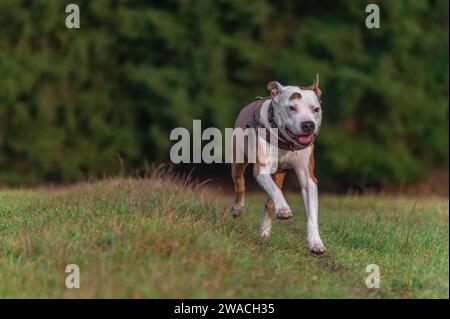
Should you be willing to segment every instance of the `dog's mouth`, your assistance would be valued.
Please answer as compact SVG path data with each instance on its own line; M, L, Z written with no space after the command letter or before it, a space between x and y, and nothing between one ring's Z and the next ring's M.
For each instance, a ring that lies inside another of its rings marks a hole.
M289 137L296 141L298 143L302 145L307 145L312 143L316 135L317 134L302 135L298 135L294 133L288 128L286 126L285 130Z

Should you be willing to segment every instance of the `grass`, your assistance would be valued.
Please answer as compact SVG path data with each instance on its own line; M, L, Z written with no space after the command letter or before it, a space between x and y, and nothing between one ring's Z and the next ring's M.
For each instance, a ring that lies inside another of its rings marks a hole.
M231 196L204 194L179 184L156 177L150 179L115 179L89 184L82 184L62 189L8 190L0 192L0 298L36 298L119 298L233 298L237 297L260 298L449 298L449 266L448 199L424 199L321 196L320 225L322 237L328 249L325 255L315 256L307 251L303 205L298 195L288 195L295 217L287 221L275 221L271 239L263 240L258 237L258 224L265 198L262 194L250 194L247 199L247 213L236 221L225 213ZM79 264L81 276L81 289L67 289L65 285L67 264ZM365 285L367 264L376 264L380 267L381 289L368 289Z

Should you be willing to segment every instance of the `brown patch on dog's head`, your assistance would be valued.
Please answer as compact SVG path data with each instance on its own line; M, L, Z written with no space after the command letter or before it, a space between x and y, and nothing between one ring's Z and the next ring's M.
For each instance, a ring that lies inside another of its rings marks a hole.
M300 93L296 92L294 93L290 96L290 100L299 99L303 98L302 97L302 95Z

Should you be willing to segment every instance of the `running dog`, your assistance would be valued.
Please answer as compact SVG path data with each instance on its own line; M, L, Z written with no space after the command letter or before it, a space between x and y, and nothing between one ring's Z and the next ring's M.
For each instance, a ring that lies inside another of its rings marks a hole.
M277 158L271 158L272 155L257 151L253 169L253 174L257 182L268 195L264 213L261 219L260 236L266 238L270 236L272 225L272 216L274 211L278 219L288 219L292 217L292 212L287 203L281 190L286 173L286 169L293 169L298 179L301 189L307 220L307 239L309 250L314 253L319 254L324 253L326 249L320 237L318 227L318 198L317 179L314 175L314 167L313 144L320 130L322 117L321 94L319 87L319 77L317 74L315 81L307 87L285 86L276 81L268 82L267 87L271 97L257 99L242 109L235 123L235 129L262 128L266 130L272 129L276 131ZM240 151L245 154L244 161L240 162L232 159L232 176L235 188L235 197L230 209L232 216L239 217L244 211L244 197L245 189L244 172L249 163L247 147L249 143L239 144L233 141L233 154ZM269 146L271 134L258 135L255 146L262 149Z

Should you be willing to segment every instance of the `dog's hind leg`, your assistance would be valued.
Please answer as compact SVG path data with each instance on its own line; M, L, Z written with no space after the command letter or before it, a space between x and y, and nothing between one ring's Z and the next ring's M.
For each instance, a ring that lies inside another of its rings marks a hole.
M272 227L272 218L274 210L274 205L273 201L269 196L265 204L265 210L261 219L261 224L260 233L261 237L266 238L270 236ZM285 171L277 171L276 173L272 174L272 178L277 186L281 189L283 184L286 173Z
M232 177L234 182L235 190L235 197L233 203L231 204L230 211L233 217L237 217L241 216L244 211L245 199L245 181L244 176L245 170L248 164L249 163L232 163Z

